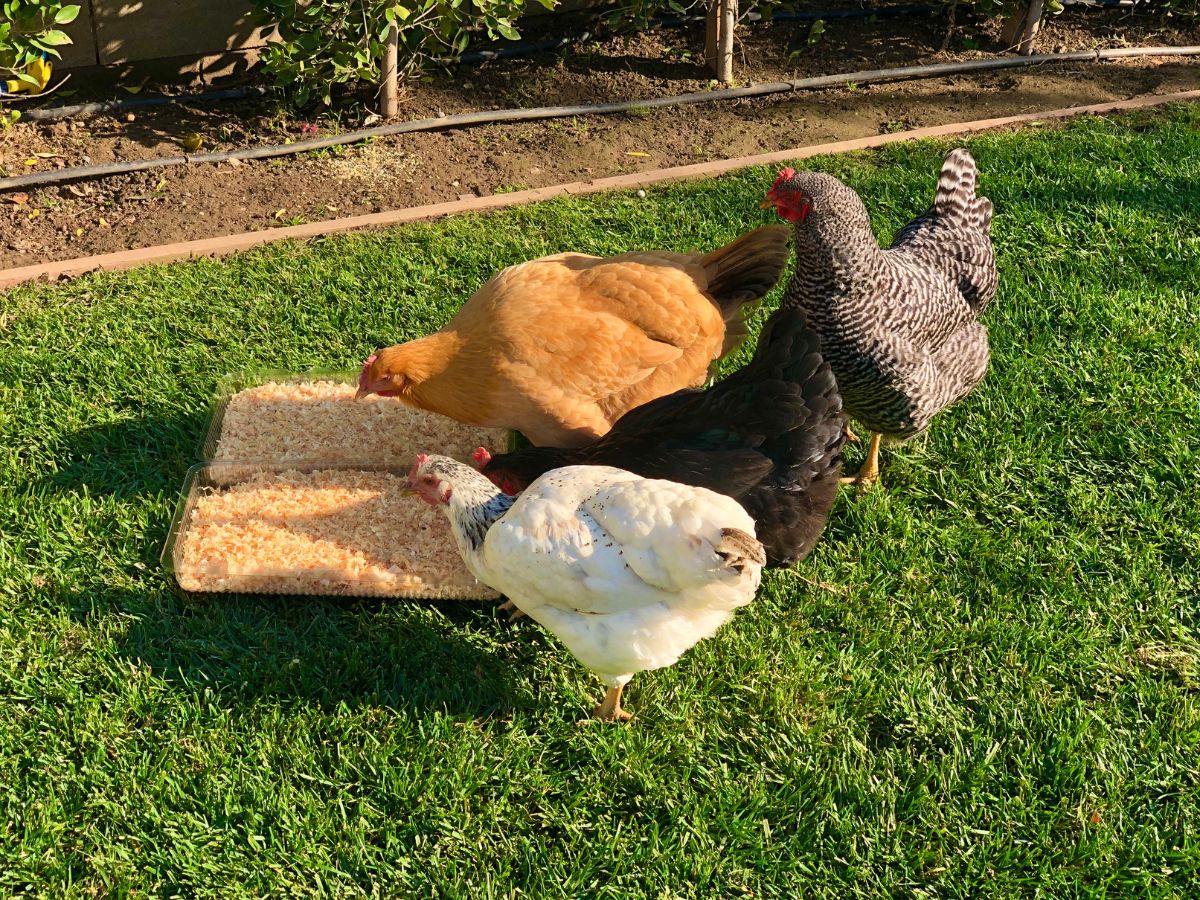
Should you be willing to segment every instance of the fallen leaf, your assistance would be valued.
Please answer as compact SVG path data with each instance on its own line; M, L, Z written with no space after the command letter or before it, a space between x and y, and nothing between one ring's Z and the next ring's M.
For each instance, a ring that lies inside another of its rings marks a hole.
M44 159L53 158L62 158L63 154L56 153L50 152L35 152L34 155L35 157Z
M143 85L131 86L127 86L123 85L122 88L127 92L131 94L137 94L141 92L143 88Z
M164 177L156 184L155 189L157 191L162 191L166 187L167 181Z
M625 155L637 157L649 157L652 155L650 153L637 151L628 151Z
M275 212L273 218L279 220L286 212L286 208L281 208Z
M1101 822L1101 814L1097 811L1093 811L1089 817L1090 823L1094 825L1099 825Z
M40 216L42 212L38 209L32 209L27 219L31 220Z
M197 133L192 133L185 136L182 140L182 146L189 151L196 151L200 149L203 144L203 137Z
M90 193L90 189L82 188L76 185L67 185L67 191L73 196L79 198L85 197Z
M37 159L33 158L29 158L24 161L25 166L33 166L37 165Z
M109 224L104 217L99 217L98 224L102 227L109 227Z
M18 193L4 196L4 201L17 205L25 205L28 201L28 195L24 193Z
M77 237L81 236L84 232L84 229L81 227L75 229L74 234Z

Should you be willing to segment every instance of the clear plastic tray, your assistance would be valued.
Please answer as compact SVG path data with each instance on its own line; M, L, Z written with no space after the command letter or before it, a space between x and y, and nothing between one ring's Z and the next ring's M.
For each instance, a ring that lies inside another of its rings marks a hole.
M256 463L241 461L198 464L188 471L160 560L184 592L338 595L436 599L491 600L500 596L469 573L456 550L445 514L397 491L408 474L394 469L345 466ZM251 548L257 547L264 558L256 560Z

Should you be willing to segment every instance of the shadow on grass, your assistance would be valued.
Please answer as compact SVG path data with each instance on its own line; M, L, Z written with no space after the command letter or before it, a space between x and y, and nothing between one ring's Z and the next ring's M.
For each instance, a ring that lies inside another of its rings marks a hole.
M324 709L373 707L446 712L452 715L484 719L500 716L517 707L534 705L513 683L514 662L497 649L497 637L506 637L491 604L231 595L185 598L154 584L158 577L148 578L145 590L105 588L75 592L63 598L74 616L88 622L118 614L132 621L125 633L116 639L116 655L143 669L148 668L174 691L200 697L215 693L224 703L249 704L264 698L314 704ZM524 635L519 636L516 653L537 652Z
M32 486L40 492L68 492L84 487L92 494L120 498L144 496L179 490L188 467L195 464L203 427L208 417L207 411L186 412L178 409L167 409L133 418L86 427L66 437L58 452L59 464L57 470L38 479Z
M207 412L168 411L86 428L66 438L58 470L31 483L37 493L67 494L81 490L136 505L154 503L159 512L140 530L128 573L135 581L130 585L59 588L57 601L90 627L98 620L130 622L124 633L115 638L117 656L152 671L174 691L202 696L211 692L230 704L249 704L261 698L285 698L321 706L380 707L444 712L478 719L501 715L524 702L511 680L513 665L495 645L506 640L505 627L488 603L241 595L182 595L166 584L158 562L176 496L187 468L194 463Z

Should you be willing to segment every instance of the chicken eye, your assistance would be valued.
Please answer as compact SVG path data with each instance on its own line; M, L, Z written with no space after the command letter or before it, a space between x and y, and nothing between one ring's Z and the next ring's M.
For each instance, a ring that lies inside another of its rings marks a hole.
M424 475L421 480L423 484L429 485L433 485L435 481L434 477L431 475Z

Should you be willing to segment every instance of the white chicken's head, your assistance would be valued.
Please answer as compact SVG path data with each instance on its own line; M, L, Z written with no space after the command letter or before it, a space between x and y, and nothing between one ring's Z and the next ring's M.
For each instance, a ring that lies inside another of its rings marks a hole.
M425 454L418 454L408 476L409 488L424 502L431 506L448 505L454 489L453 479L457 469L464 467L448 457Z

